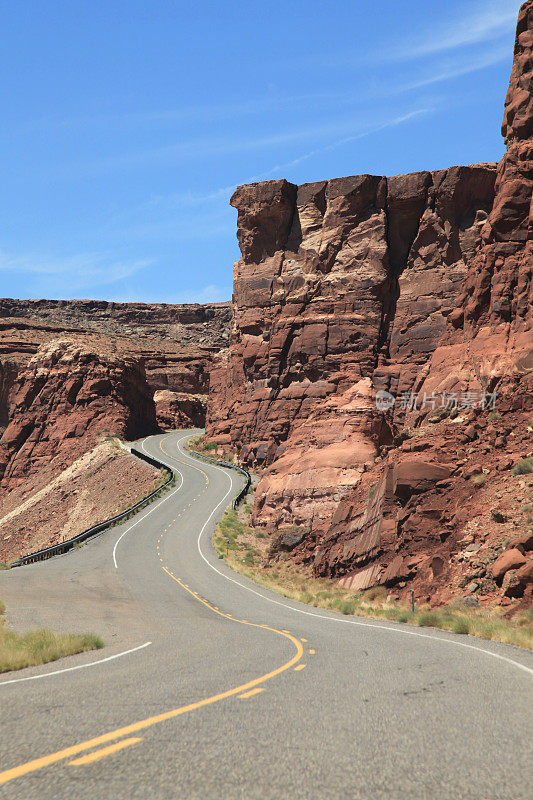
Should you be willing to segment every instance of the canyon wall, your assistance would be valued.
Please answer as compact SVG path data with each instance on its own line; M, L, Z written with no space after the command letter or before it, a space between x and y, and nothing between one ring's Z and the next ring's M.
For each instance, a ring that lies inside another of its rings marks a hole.
M254 518L259 524L308 524L315 529L328 521L338 500L373 462L381 446L391 444L394 435L390 420L375 408L375 387L398 385L398 374L390 370L392 348L407 365L402 374L402 385L412 384L435 348L459 294L493 202L496 165L477 165L396 177L356 176L297 187L280 180L238 188L231 201L238 209L238 234L242 255L235 268L234 315L229 353L223 354L212 373L207 434L216 441L233 445L247 462L267 467L259 486Z
M142 363L132 358L119 357L100 348L96 350L83 343L59 339L42 345L25 366L19 370L11 388L9 420L0 438L0 490L11 490L23 484L28 491L31 485L30 477L44 470L55 472L62 470L82 454L95 446L102 436L115 435L130 440L157 432L155 408Z
M235 447L243 461L261 470L253 513L253 522L270 530L296 525L306 533L292 558L313 563L316 573L342 577L361 589L379 582L391 585L418 577L426 587L449 584L468 520L463 509L469 503L472 515L490 512L490 489L471 477L493 470L497 476L527 452L528 416L532 407L531 338L532 52L533 3L528 0L519 13L513 66L502 128L507 150L499 164L483 164L391 177L363 175L296 186L282 179L239 187L230 201L238 211L238 238L242 256L235 265L233 317L229 349L219 355L212 372L206 431L208 439Z
M230 314L230 303L171 305L167 304L120 303L85 300L63 301L37 300L17 300L0 298L0 428L5 420L7 400L2 393L2 370L13 374L17 364L24 365L40 346L59 337L75 340L81 336L98 348L101 342L105 350L125 357L141 360L145 367L148 384L155 395L160 425L167 428L203 425L210 369L215 356L228 342Z

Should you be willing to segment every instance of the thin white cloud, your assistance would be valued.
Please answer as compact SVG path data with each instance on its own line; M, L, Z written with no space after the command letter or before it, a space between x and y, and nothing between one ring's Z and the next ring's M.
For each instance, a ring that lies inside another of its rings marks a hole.
M111 253L85 253L62 257L54 257L31 254L20 256L11 256L5 253L0 253L0 272L25 275L30 287L34 285L37 290L47 289L52 291L69 292L114 284L127 279L153 263L149 259L127 260L118 259Z
M117 295L112 295L108 299L113 301L126 303L133 302L178 304L193 303L211 303L226 302L232 299L232 289L231 285L220 285L210 284L205 286L197 288L193 288L187 291L160 295L154 295L149 292L138 292L133 293L123 292Z
M482 4L478 3L471 7L470 11L465 13L464 4L457 7L460 14L457 18L446 22L435 20L435 24L419 38L404 42L401 48L389 50L389 58L393 60L400 59L412 59L444 52L459 48L481 44L496 39L513 31L516 25L517 14L519 5L515 0L501 0L489 2L485 0Z
M142 208L162 206L170 207L176 210L184 208L188 209L196 207L204 207L213 203L218 204L220 200L230 196L234 189L234 185L227 186L205 191L197 191L191 190L183 192L179 192L163 195L153 195L142 206Z
M55 164L53 177L58 178L60 170L71 177L89 173L93 176L98 171L109 171L157 163L173 163L185 159L189 160L238 154L288 146L314 139L327 139L343 133L349 134L341 141L348 141L359 137L359 131L364 128L365 122L359 113L356 117L352 115L348 118L333 120L326 124L308 125L295 129L272 134L241 139L234 137L211 135L202 139L196 137L184 140L164 147L150 148L128 154L108 157L82 163L64 164L60 168Z
M328 91L293 95L281 94L260 95L245 102L236 102L229 100L225 103L209 104L179 108L156 109L144 112L98 113L61 118L53 117L44 117L28 121L22 126L25 130L62 129L72 129L92 127L104 127L107 131L111 127L121 128L158 127L171 127L175 129L177 125L184 123L212 122L216 120L234 119L238 117L255 116L275 111L313 108L322 101L329 103L336 95Z
M283 170L291 169L303 162L317 155L334 150L344 145L361 139L385 129L398 126L415 118L429 114L432 109L426 108L421 108L400 116L396 117L381 124L369 128L351 136L345 137L322 147L316 148L303 154L292 160L281 164L279 164L258 176L251 179L251 182L266 178Z
M461 59L449 59L439 64L438 69L426 76L404 84L397 88L397 93L407 91L450 80L484 69L504 60L509 60L511 58L508 47L500 46L487 53L483 53L467 60Z
M231 285L222 286L213 284L210 284L198 289L192 289L185 292L178 292L166 297L164 302L175 303L205 303L222 302L230 300L232 296L232 289Z

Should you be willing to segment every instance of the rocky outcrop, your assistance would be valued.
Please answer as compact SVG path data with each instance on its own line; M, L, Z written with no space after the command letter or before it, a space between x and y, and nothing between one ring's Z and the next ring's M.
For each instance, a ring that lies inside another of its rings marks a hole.
M205 412L207 400L207 395L198 395L166 390L157 390L154 395L154 402L156 407L158 424L161 428L168 429L194 427L202 427L205 423Z
M297 525L308 533L290 556L313 561L319 574L350 576L366 586L381 582L393 586L423 574L425 583L451 576L447 567L468 522L460 513L461 503L468 503L482 483L464 478L456 469L458 461L471 466L481 429L491 431L480 452L496 451L492 469L507 469L522 453L516 448L527 428L526 413L532 406L531 359L531 212L532 174L531 101L533 4L530 0L520 9L513 67L502 128L508 150L499 165L483 164L391 177L363 175L296 186L280 179L238 188L230 201L238 211L238 238L242 256L235 265L233 317L229 350L218 357L212 373L206 432L209 439L234 446L243 460L261 470L253 514L254 523L272 530ZM405 452L419 452L416 468L437 475L416 486L401 477L406 469ZM499 420L488 420L490 409L472 409L486 394L497 392ZM411 442L412 430L425 430L430 416L435 437ZM458 510L452 521L444 511L443 502ZM390 408L375 404L378 391ZM520 434L513 442L510 419ZM373 489L372 501L363 495Z
M448 324L424 371L420 374L416 388L420 394L445 391L498 391L507 407L527 409L533 387L531 344L533 287L532 282L533 260L532 242L533 222L532 201L533 179L533 103L531 93L533 77L533 3L527 2L521 7L518 20L512 72L506 98L502 132L505 138L506 152L498 166L495 188L495 199L489 215L480 228L480 242L465 278L463 287L448 318Z
M221 443L231 443L247 462L267 467L258 488L254 517L257 524L309 524L316 527L326 523L339 500L373 461L380 447L393 441L391 422L375 409L375 387L399 386L399 370L389 370L393 357L408 364L411 381L436 347L480 240L480 228L492 206L496 165L480 165L397 177L357 176L295 187L282 180L238 188L231 201L238 209L238 237L243 253L235 268L234 315L229 353L222 356L212 372L207 434Z
M119 303L85 300L61 301L0 299L0 371L7 361L24 366L41 345L59 337L79 341L81 336L90 346L105 349L127 358L141 359L145 366L148 383L153 392L171 392L175 394L173 405L163 404L160 424L164 427L179 427L203 424L205 419L205 401L200 398L208 389L209 373L214 357L227 344L229 333L230 303L173 305L168 304ZM0 427L2 423L2 391L0 387Z
M65 340L55 340L41 347L25 367L18 374L10 393L9 422L0 439L0 489L10 490L25 482L30 489L29 478L43 469L59 471L69 465L79 456L93 447L103 435L116 435L129 440L157 431L155 408L142 364L131 358L126 358Z
M5 361L0 361L0 436L9 422L9 397L17 375L17 364L6 359Z

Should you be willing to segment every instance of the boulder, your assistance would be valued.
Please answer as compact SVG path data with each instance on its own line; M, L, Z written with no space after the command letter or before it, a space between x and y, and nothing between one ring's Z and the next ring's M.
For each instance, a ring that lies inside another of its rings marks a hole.
M401 462L394 467L394 491L398 494L404 494L405 492L422 491L438 481L448 478L453 473L453 468L445 464L417 459L409 459Z
M533 550L533 531L523 534L515 539L510 543L509 547L518 549L522 552L528 552Z
M504 552L497 558L492 567L492 576L497 583L501 583L503 577L507 571L517 569L523 566L526 562L524 555L515 547Z
M525 585L520 579L517 573L517 570L512 569L507 571L503 577L502 586L503 593L505 597L517 598L523 596Z
M521 567L517 569L516 573L519 580L523 583L524 587L533 584L533 559L530 559Z

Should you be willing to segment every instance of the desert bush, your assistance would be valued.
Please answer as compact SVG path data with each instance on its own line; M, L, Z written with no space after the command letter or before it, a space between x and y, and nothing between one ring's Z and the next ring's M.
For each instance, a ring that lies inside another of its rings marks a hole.
M533 472L533 457L525 457L527 458L520 459L514 466L512 470L512 475L518 475L529 474Z
M417 625L424 627L439 627L439 618L437 614L432 612L425 612L420 614L417 620Z
M451 629L454 633L459 634L468 634L470 631L470 626L468 620L464 619L456 619L452 624Z
M376 586L367 590L362 594L365 600L373 601L378 600L385 601L388 594L388 590L383 586Z

